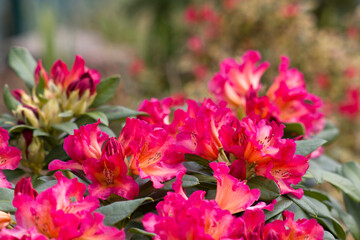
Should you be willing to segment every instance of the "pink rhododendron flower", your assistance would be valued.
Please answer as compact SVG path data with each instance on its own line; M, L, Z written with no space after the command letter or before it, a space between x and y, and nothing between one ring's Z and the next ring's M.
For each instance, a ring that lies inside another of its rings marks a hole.
M101 148L105 141L109 138L107 134L101 131L98 126L100 123L100 119L97 123L91 124L86 125L74 130L74 134L69 136L65 138L64 143L64 149L69 156L70 156L71 160L65 162L58 160L52 161L49 165L49 170L67 169L71 169L73 170L77 169L82 170L82 165L85 160L89 158L100 159L102 155L102 151Z
M296 17L300 11L300 5L297 3L290 3L281 7L280 12L282 17L287 18L289 18Z
M45 69L43 68L41 58L38 62L37 66L35 70L34 76L35 80L35 82L38 86L41 78L44 81L45 87L48 87L49 78L47 73Z
M187 112L189 117L186 118L184 125L179 128L179 132L176 137L177 141L177 150L185 153L196 154L211 161L211 160L217 160L219 149L223 146L219 139L219 131L223 125L227 125L232 126L237 120L231 110L225 107L225 102L222 102L218 105L214 103L211 99L205 99L200 106L194 101L188 99L188 108Z
M143 72L145 68L145 64L143 60L139 58L131 62L130 67L129 65L129 70L128 70L131 77L137 77Z
M233 154L237 158L232 163L230 167L230 174L239 179L246 179L250 178L255 174L274 180L278 185L282 194L292 193L300 199L303 193L301 189L294 190L290 185L300 183L302 177L305 173L309 166L307 158L300 155L295 155L296 145L293 139L282 139L284 125L279 126L274 122L269 123L266 119L258 121L246 116L238 125L236 129L226 126L222 127L220 131L220 139L226 152Z
M345 98L341 103L340 101L339 110L343 116L353 120L357 119L360 113L360 91L358 87L348 87L350 88L346 89L346 94Z
M139 186L132 177L127 175L128 169L124 160L125 157L121 146L115 138L110 138L106 143L103 149L102 157L99 159L89 158L84 161L83 165L84 171L88 179L93 182L89 186L89 191L91 196L98 197L105 200L112 192L127 199L135 199L133 198L139 194Z
M234 239L230 237L233 230L233 226L236 220L227 210L222 210L214 200L203 200L205 193L204 191L196 191L188 199L184 199L181 195L170 192L165 196L164 201L160 202L157 206L158 215L151 213L147 213L144 217L142 221L146 231L156 233L155 240L172 239L176 240L199 239L205 239L209 240L214 239Z
M1 170L4 169L8 169L12 170L16 169L18 165L21 158L21 154L20 150L15 147L9 146L8 147L9 139L9 133L4 129L0 127L0 187L5 188L11 188L11 183L7 181L5 176Z
M128 118L118 140L125 150L125 156L129 158L127 165L132 174L138 175L143 179L148 178L152 181L155 188L160 188L164 185L160 183L174 177L178 171L184 171L185 169L181 163L183 160L183 156L173 151L175 140L164 128L149 125L147 122L137 119L132 119Z
M259 199L260 195L260 191L257 189L250 190L250 188L246 185L245 181L240 182L239 180L228 174L229 170L225 163L219 163L211 162L210 166L214 171L214 176L217 180L217 187L215 200L220 207L225 210L229 210L231 214L237 213L243 211L252 205L255 201Z
M294 219L294 213L287 211L283 212L284 220L276 220L268 224L264 228L264 239L269 239L265 237L271 237L271 239L286 239L293 240L297 239L310 240L319 240L323 239L324 231L323 227L314 219L300 219L295 222Z
M240 107L244 108L246 103L245 98L247 93L251 88L257 91L261 88L260 81L261 77L265 71L269 66L269 62L263 62L257 66L257 64L261 58L259 52L253 51L248 51L243 55L242 59L241 64L232 59L227 59L223 61L220 65L220 72L216 73L215 75L209 83L209 89L218 99L227 101L233 109L234 108Z
M187 42L187 47L192 51L196 53L200 53L203 49L204 46L202 41L200 37L196 36L189 38Z
M11 230L1 230L0 237L7 237L11 234L14 234L15 239L22 239L26 236L32 239L61 239L65 240L76 239L125 239L124 232L112 227L107 227L102 224L103 216L99 213L91 213L99 207L98 199L89 196L84 198L83 196L87 187L76 179L70 180L66 178L58 171L55 175L59 182L54 186L38 194L33 189L29 178L28 180L22 179L16 189L13 204L17 209L15 215L18 226Z
M94 85L97 85L100 81L100 76L98 72L96 70L88 69L85 66L85 62L81 56L77 55L74 62L72 69L69 71L65 63L64 63L60 60L56 61L52 67L50 73L50 77L54 82L57 86L61 86L63 89L67 89L68 86L72 83L78 80L82 79L82 74L87 74L89 78L90 78Z
M348 66L344 71L344 77L348 78L349 79L354 79L358 77L359 73L359 71L357 67L353 66Z

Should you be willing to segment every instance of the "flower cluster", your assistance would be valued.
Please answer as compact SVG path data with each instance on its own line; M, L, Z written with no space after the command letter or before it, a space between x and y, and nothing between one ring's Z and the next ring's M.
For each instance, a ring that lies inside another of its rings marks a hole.
M121 133L118 139L109 137L105 132L102 132L98 126L100 122L83 126L81 126L79 130L75 130L73 135L68 136L64 141L64 149L71 158L71 160L64 162L60 160L55 160L50 163L49 170L67 169L83 171L88 179L93 182L89 186L90 195L105 199L113 193L128 199L133 199L139 194L139 186L131 176L139 176L143 179L151 179L155 188L161 188L163 182L174 177L178 171L185 169L180 163L184 160L181 156L172 150L175 141L165 129L159 128L148 124L144 121L136 119L127 119L126 124Z
M175 182L173 185L175 193L169 192L162 202L158 203L157 208L158 215L151 213L146 214L142 221L146 230L156 234L154 238L156 240L177 239L175 240L196 239L207 239L211 240L228 239L316 239L322 239L324 234L322 226L317 223L315 219L300 219L294 222L294 214L287 211L283 212L283 220L276 220L271 223L265 224L265 216L263 211L256 207L248 207L255 199L259 197L259 192L255 191L251 192L247 189L245 193L241 182L238 182L224 172L224 166L212 164L218 181L217 195L215 200L204 200L205 195L205 191L197 191L192 193L190 197L186 196L183 191L177 192L179 183ZM245 211L241 217L236 217L231 214ZM229 180L234 182L229 184ZM237 206L236 210L233 209Z
M76 179L70 180L62 175L59 171L55 175L59 182L54 186L39 194L32 186L30 178L26 179L21 179L15 188L15 194L13 203L17 210L15 214L17 224L15 228L11 229L3 228L0 233L1 239L11 239L15 240L26 239L35 239L39 240L58 239L66 240L75 239L79 240L92 239L125 239L124 230L120 231L113 227L108 227L103 225L102 221L104 217L101 213L92 212L99 207L99 202L97 198L88 196L84 198L83 196L87 187Z
M96 86L100 81L100 74L95 70L89 69L85 66L85 62L80 56L76 56L74 64L71 70L68 69L65 63L60 60L56 61L52 67L49 76L42 65L40 59L35 70L35 82L36 86L29 95L24 91L20 89L16 89L12 93L17 100L21 103L15 111L15 115L18 120L31 126L44 129L50 131L52 125L66 121L72 117L84 114L96 97Z
M260 79L262 75L269 66L269 63L264 62L256 66L261 58L259 53L255 51L248 51L243 56L240 64L232 59L224 60L221 64L221 70L212 79L209 84L210 91L215 95L217 99L227 101L232 108L239 112L239 114L254 115L270 120L275 120L280 123L302 123L306 130L306 135L311 135L320 132L325 124L322 113L320 111L322 104L320 98L312 94L308 93L305 87L306 85L302 74L296 68L289 69L289 59L286 57L282 57L278 75L263 97L258 95L261 89Z

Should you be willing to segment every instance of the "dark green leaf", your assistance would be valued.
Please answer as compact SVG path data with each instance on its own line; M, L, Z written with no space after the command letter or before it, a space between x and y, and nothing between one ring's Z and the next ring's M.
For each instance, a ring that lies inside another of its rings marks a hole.
M78 129L78 127L76 123L72 122L64 122L62 123L57 124L51 126L53 127L53 128L57 130L62 131L70 135L74 134L74 129Z
M185 154L185 160L188 161L192 161L197 163L201 165L209 168L209 165L210 161L199 156L194 154Z
M182 187L185 188L191 187L195 186L199 184L199 180L194 176L188 175L185 174L182 179ZM166 190L172 190L172 185L175 181L175 179L173 179L164 183L164 187L161 189Z
M33 136L34 136L41 137L39 136L46 137L52 137L50 134L41 129L35 129L33 132Z
M12 203L14 196L14 191L10 189L4 188L0 188L0 210L6 212L15 213L16 209L13 205Z
M55 159L63 160L69 160L70 158L67 154L63 148L63 145L58 145L49 152L45 158L45 162L48 163Z
M9 133L18 133L24 131L26 129L33 130L37 129L35 127L27 125L17 125L13 127L9 130Z
M300 154L298 155L306 156L311 153L315 151L319 147L325 144L326 142L326 140L320 139L311 139L307 140L295 141L296 143L296 150L295 154Z
M151 238L155 236L156 234L148 232L142 229L136 228L132 227L134 228L130 228L129 231L129 232L142 235L146 236L151 237Z
M97 111L94 111L90 112L86 112L84 115L89 117L93 119L94 120L98 121L100 118L101 123L107 126L108 126L109 122L108 118L106 116L103 112Z
M334 125L327 121L327 122L324 129L318 134L313 137L314 138L323 139L327 141L325 145L327 145L332 142L338 137L339 133L339 131Z
M344 202L347 212L352 216L354 220L357 224L359 227L360 225L360 210L359 212L360 206L360 202L357 202L352 199L346 195L344 193L343 195Z
M27 49L20 47L15 47L10 50L8 59L9 65L25 83L27 87L31 90L34 86L35 82L34 78L34 74L36 66L36 62L34 58L32 56Z
M144 198L143 198L132 200L125 201L115 202L106 206L100 207L100 208L96 210L104 215L105 215L104 224L108 226L113 225L128 217L144 202L148 200L152 200L152 198L146 197Z
M24 175L25 173L25 171L19 168L18 168L14 170L10 170L6 169L2 170L4 174L5 175L7 180L11 182L12 181L18 179Z
M110 136L108 137L117 137L115 133L108 127L101 124L97 126L101 129L101 131L106 133Z
M341 170L343 175L352 181L356 186L360 186L360 167L358 163L354 162L347 162L342 165L342 170Z
M277 201L277 202L274 207L273 211L264 210L265 214L266 220L268 220L274 217L279 214L280 214L284 211L289 208L292 203L293 205L293 202L289 199L287 197L281 196L276 199Z
M97 111L100 111L104 113L110 121L119 120L123 120L127 118L128 117L134 117L140 115L147 115L146 113L140 112L130 109L126 108L122 106L113 106L105 105L107 106L102 106L98 108L97 107Z
M100 106L104 104L110 100L115 94L120 81L120 77L118 76L114 76L116 77L111 77L107 79L102 80L97 86L96 88L96 92L97 94L90 108L95 108Z
M322 174L324 180L339 188L340 189L350 197L356 201L360 202L360 191L359 187L353 184L353 182L346 178L337 174L329 172L323 171Z
M274 181L261 176L256 176L248 180L247 185L252 189L259 189L261 193L259 200L266 201L270 201L280 196L280 190L278 186Z
M301 136L305 134L305 129L303 125L304 124L298 123L284 123L285 126L284 131L284 138L293 138L299 136Z
M3 99L6 106L10 111L12 111L16 110L18 105L21 105L21 103L17 100L15 98L11 93L7 84L5 84L3 92Z

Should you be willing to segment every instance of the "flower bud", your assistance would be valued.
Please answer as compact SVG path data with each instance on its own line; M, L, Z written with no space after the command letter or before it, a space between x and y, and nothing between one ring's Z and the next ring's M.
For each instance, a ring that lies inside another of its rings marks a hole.
M35 79L35 83L39 85L40 79L43 79L44 82L46 87L47 87L49 79L48 80L48 75L44 68L43 68L41 60L39 60L36 68L35 71L34 75Z
M69 98L70 93L76 90L79 90L79 97L82 97L85 91L89 89L90 91L90 95L92 95L96 92L96 88L95 83L93 79L89 73L85 73L79 78L81 79L76 80L69 84L68 88L66 90L67 95Z
M9 213L6 213L2 211L0 211L0 229L9 225L11 221L11 217Z
M38 194L38 193L33 187L31 183L31 179L30 177L26 179L24 176L16 185L15 187L14 194L15 196L21 194L27 195L31 197L33 199L35 199Z

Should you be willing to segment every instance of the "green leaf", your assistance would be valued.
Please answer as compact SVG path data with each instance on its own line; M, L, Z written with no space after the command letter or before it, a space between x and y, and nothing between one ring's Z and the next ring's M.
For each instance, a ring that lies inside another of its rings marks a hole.
M337 174L329 172L323 171L322 174L324 180L339 188L340 189L350 197L355 200L355 201L360 202L360 191L359 187L353 184L353 182L346 178Z
M14 170L10 170L6 169L2 170L4 174L5 175L7 180L11 182L12 181L18 179L26 173L25 171L19 168L18 168Z
M76 123L72 122L64 122L62 123L61 123L53 125L52 126L54 129L64 132L70 135L74 134L74 129L78 129L78 127Z
M210 161L197 155L193 154L185 154L185 160L188 161L192 161L197 163L208 168L209 168L209 165Z
M62 112L57 115L60 117L65 118L69 118L73 116L74 114L71 110L67 110L67 111Z
M16 209L12 204L14 196L14 191L10 189L4 188L0 188L0 210L6 212L15 213Z
M324 233L323 240L336 240L336 239L330 232L326 231L324 231Z
M275 182L275 181L268 179L262 176L256 176L248 180L247 185L252 189L259 189L261 193L259 200L266 201L270 201L280 196L280 190L278 186Z
M305 129L303 124L299 123L284 123L285 126L284 131L284 138L292 138L306 134L305 133Z
M358 163L354 162L347 162L343 164L342 167L341 171L343 175L352 181L356 186L360 186L360 167Z
M34 76L35 69L37 64L35 60L32 56L27 49L20 47L15 47L10 50L8 59L9 65L16 73L21 79L23 79L27 87L31 90L34 86L35 83Z
M276 199L277 201L277 202L274 207L273 211L264 210L265 215L266 219L267 220L268 220L274 217L279 214L280 214L291 206L293 203L291 200L286 197L282 196L281 196Z
M17 100L15 98L11 93L7 84L5 84L3 92L3 99L6 106L10 111L14 111L16 110L18 105L21 105L21 103Z
M149 197L144 197L146 198L143 198L132 200L116 202L110 204L106 206L101 207L98 209L96 211L101 213L105 215L104 224L108 226L114 225L124 219L129 217L142 203L148 200L154 201L153 200L153 199Z
M345 224L350 230L352 234L355 239L360 239L360 232L358 226L360 226L360 211L359 213L360 206L360 202L356 202L349 197L343 193L343 196L344 202L347 212L350 216L345 216L343 215L341 216Z
M197 185L200 184L199 179L197 177L185 174L182 179L182 187L185 188L192 187ZM172 190L172 185L175 181L175 179L173 179L164 183L164 187L161 189L166 190Z
M59 145L55 147L46 155L45 159L45 163L48 163L55 159L63 160L69 160L70 158L65 151L63 147L63 145Z
M298 155L306 156L311 153L315 151L319 147L325 144L326 142L326 140L320 139L308 139L310 140L305 140L295 141L296 143L296 150L295 154L300 154Z
M156 234L148 232L142 229L136 228L132 227L134 228L130 228L129 231L129 232L141 235L146 236L153 238Z
M106 133L110 136L108 137L117 137L115 133L108 127L101 124L97 126L101 129L101 131Z
M325 145L327 145L334 141L338 136L339 135L339 131L333 124L328 121L327 121L325 126L323 130L318 134L312 137L314 138L323 139L327 141Z
M97 85L96 89L96 93L97 93L95 98L94 101L90 107L91 108L95 108L100 106L104 104L110 100L115 94L120 81L120 77L119 76L115 76L103 80Z
M33 136L42 137L52 137L50 134L41 129L35 129L33 132Z
M35 127L27 125L17 125L13 127L9 130L9 133L19 133L25 130L26 129L33 130L37 129Z
M96 121L98 121L99 118L101 122L101 123L107 126L108 126L109 122L108 118L107 117L103 112L97 111L93 111L91 112L87 112L84 114L83 115L87 116Z
M148 115L145 113L141 112L126 108L127 107L119 106L113 106L105 105L107 106L102 106L98 108L97 107L97 111L101 111L102 112L106 115L109 120L109 121L122 120L126 119L128 117L134 117L140 115Z

